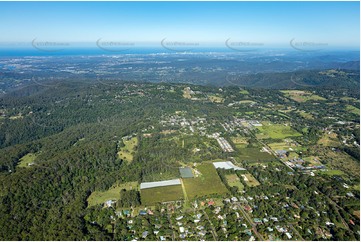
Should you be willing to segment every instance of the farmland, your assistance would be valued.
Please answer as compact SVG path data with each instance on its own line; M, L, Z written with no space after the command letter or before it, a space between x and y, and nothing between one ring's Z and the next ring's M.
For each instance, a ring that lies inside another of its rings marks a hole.
M206 195L215 194L224 194L228 192L226 188L220 179L215 168L214 168L213 164L209 163L205 163L200 165L195 168L202 174L198 177L184 180L185 189L189 199L192 199L196 197L201 197Z
M122 189L131 190L138 190L138 182L129 182L121 184L116 184L106 191L96 191L91 194L87 200L88 202L88 206L90 207L99 204L101 204L108 200L119 200L120 198L120 192Z
M267 138L276 139L283 139L288 137L292 137L301 136L301 134L291 128L290 126L282 124L273 124L265 122L262 122L263 126L258 126L257 129L261 132L256 134L257 138L262 139L269 139Z
M143 189L141 191L141 201L143 205L155 205L156 203L170 201L183 200L184 198L182 187L181 185L171 185L173 186L168 186L158 187Z

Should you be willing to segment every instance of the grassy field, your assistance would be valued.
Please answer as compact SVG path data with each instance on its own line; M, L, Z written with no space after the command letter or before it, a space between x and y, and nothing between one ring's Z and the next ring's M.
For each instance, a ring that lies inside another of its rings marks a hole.
M319 171L320 174L323 174L332 176L336 175L338 176L342 176L346 174L340 170L327 170L325 171Z
M223 103L224 102L224 98L214 95L209 95L208 97L211 102L219 103Z
M252 187L260 185L260 183L250 174L248 173L241 176L245 179L244 180L248 186Z
M269 138L274 139L283 139L289 137L302 136L301 134L294 130L289 126L288 126L281 124L270 124L267 122L262 122L263 126L260 126L256 128L261 132L255 135L260 139L265 139Z
M133 161L133 152L135 151L136 147L138 144L138 138L136 137L134 137L129 140L123 140L123 142L125 146L123 148L122 146L120 150L118 153L119 158L120 158L129 162L129 163Z
M325 146L327 146L336 147L340 145L340 143L337 138L337 134L335 133L329 133L331 134L325 133L322 137L317 143L318 144Z
M360 109L355 107L351 105L346 105L346 110L354 114L359 116L360 114Z
M335 170L340 170L353 176L359 177L360 175L360 166L358 161L357 161L347 154L343 152L336 152L329 150L330 149L320 147L320 148L321 149L317 150L317 155L323 160L327 162L326 166L330 169Z
M240 178L235 174L225 175L228 185L231 187L235 186L239 188L239 191L242 191L244 189L244 185L240 182Z
M245 104L256 103L254 101L250 100L242 100L238 102L240 103L238 104Z
M306 119L314 119L314 116L313 118L312 114L306 112L302 110L301 111L297 111L297 113L301 116Z
M192 199L198 196L199 197L211 194L223 194L228 192L226 188L220 179L217 172L212 163L205 163L197 166L196 168L201 174L200 176L195 178L190 179L186 179L182 182L184 182L185 189L189 199Z
M232 142L234 143L237 148L245 148L248 144L248 138L238 136L236 137L231 137Z
M291 142L287 142L287 139L286 141L280 142L269 143L268 146L271 147L272 150L294 150L294 151L298 150L302 150L302 147L300 146L292 145L292 143Z
M109 189L106 191L100 192L102 191L95 191L91 194L87 200L88 202L88 206L90 207L99 204L101 204L108 200L119 200L120 198L120 190L124 189L129 190L134 189L132 190L137 190L139 189L138 184L138 182L127 182L129 183L125 183L114 185Z
M28 166L28 164L34 162L34 161L36 158L36 154L32 153L28 153L28 154L22 157L19 161L20 161L17 165L17 167L20 167L27 168L31 166Z
M295 90L283 90L282 93L286 96L297 102L306 102L311 100L312 101L322 101L326 100L326 99L320 96L316 95L311 92L307 91Z
M245 95L248 95L250 93L246 90L242 90L238 93Z
M141 201L142 205L154 205L159 202L182 200L184 199L184 197L181 185L174 185L170 186L158 187L152 188L142 189L140 193L141 193Z
M319 157L315 156L310 156L308 157L303 157L303 160L309 162L310 164L310 166L319 166L323 164L319 162L321 161L320 160Z
M275 159L272 155L266 152L260 152L261 148L240 148L242 149L237 149L239 150L239 154L237 155L237 159L241 161L244 160L251 161L249 162L262 161L271 161Z

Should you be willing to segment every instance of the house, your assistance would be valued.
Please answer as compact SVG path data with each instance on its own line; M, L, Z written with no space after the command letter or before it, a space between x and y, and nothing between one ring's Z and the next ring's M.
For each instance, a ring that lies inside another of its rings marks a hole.
M324 223L328 226L333 225L335 224L331 222L329 222Z
M232 202L237 202L239 200L235 197L233 197L231 198Z
M184 217L182 216L180 216L176 218L176 220L180 220Z
M147 215L147 212L144 210L140 210L139 215Z
M108 200L103 204L107 207L112 207L112 205L116 202L113 200Z
M261 224L262 222L262 220L258 218L254 218L254 222L257 224Z
M144 231L142 234L142 238L146 239L145 238L147 237L148 233L148 231Z
M292 235L289 233L287 232L285 233L288 239L292 239Z
M184 227L179 227L179 229L180 233L184 233L185 231Z
M208 202L208 206L213 206L215 204L213 200L212 200Z
M249 212L253 212L253 210L250 206L246 205L245 204L244 209Z
M267 230L270 232L274 231L273 230L273 228L269 227L267 227Z

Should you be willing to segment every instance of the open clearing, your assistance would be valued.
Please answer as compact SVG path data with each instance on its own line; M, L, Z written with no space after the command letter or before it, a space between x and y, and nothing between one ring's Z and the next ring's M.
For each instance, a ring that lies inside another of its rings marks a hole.
M194 178L186 179L183 180L184 185L189 199L192 199L196 197L201 197L206 195L215 194L224 194L228 192L226 188L220 179L216 170L212 163L205 163L203 164L197 165L196 169L201 173L198 177Z
M346 105L346 110L354 114L359 116L360 114L360 109L355 107L351 105Z
M231 187L235 186L239 188L239 191L242 191L244 189L244 185L240 182L240 178L235 174L225 175L228 185Z
M244 180L248 186L252 187L260 185L260 183L249 173L245 174L240 175L244 178Z
M208 97L211 102L219 103L223 103L224 102L224 98L214 95L209 95Z
M316 95L311 92L307 91L295 90L282 90L281 92L286 96L295 101L298 102L314 101L325 101L326 99L320 96Z
M319 157L315 156L310 156L308 157L303 157L303 160L310 163L309 167L310 166L320 166L323 164L320 161Z
M353 176L359 177L360 175L360 169L359 162L347 154L343 152L336 152L325 148L322 148L318 150L318 156L323 160L327 162L326 166L330 169L336 170L340 170L344 172Z
M290 126L282 124L271 124L267 122L262 122L263 126L257 126L257 129L261 132L256 134L257 138L262 139L269 139L267 138L276 139L283 139L289 137L302 136L302 135L290 127Z
M170 186L156 187L152 188L142 189L140 193L141 193L141 201L142 205L155 205L156 203L163 202L172 201L183 200L184 198L182 187L181 185L174 185Z
M248 95L250 93L246 90L242 90L238 93L245 95Z
M119 200L120 198L120 192L122 189L131 190L138 190L138 182L129 182L125 183L114 185L111 188L106 191L95 191L91 194L87 200L88 202L88 207L89 207L106 202L108 200Z
M306 119L313 119L315 118L311 115L313 114L308 113L303 110L299 111L296 112L301 116Z
M325 133L322 137L317 143L318 144L325 146L327 146L336 147L340 145L340 143L337 138L337 134L332 132L333 133Z
M238 136L236 137L232 137L231 139L234 144L237 148L245 148L248 144L248 138Z
M138 138L136 137L134 137L129 140L123 140L124 146L125 147L121 147L120 151L118 153L119 158L125 160L129 162L129 163L133 161L133 152L135 151L136 147L138 144Z
M332 176L336 175L337 176L342 176L346 174L342 171L340 170L324 170L326 171L321 171L318 173Z
M284 142L279 142L269 143L268 145L271 149L275 151L277 150L281 150L294 151L303 150L303 148L301 146L294 142L282 141Z
M191 99L191 94L190 96L191 89L189 88L184 88L183 93L183 97L187 99Z
M237 103L242 104L248 104L255 103L255 101L249 100L242 100Z
M27 164L32 163L33 163L36 158L36 154L32 153L28 153L28 154L22 157L19 161L20 161L17 165L17 167L21 167L25 168L32 167Z
M271 161L276 159L270 154L266 152L261 152L261 148L242 148L237 150L239 150L237 157L238 158L237 160L243 161L243 160L252 162L256 162L261 161L266 162Z

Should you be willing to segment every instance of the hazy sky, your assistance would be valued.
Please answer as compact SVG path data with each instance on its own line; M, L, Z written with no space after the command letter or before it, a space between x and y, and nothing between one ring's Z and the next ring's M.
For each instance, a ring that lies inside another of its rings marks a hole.
M330 46L359 47L360 26L359 19L359 2L20 2L19 2L0 2L0 42L30 42L35 38L44 41L93 42L99 39L115 41L139 41L159 43L163 39L176 41L211 42L223 43L228 37L235 41L250 41L272 45L288 45L291 39L326 43Z

